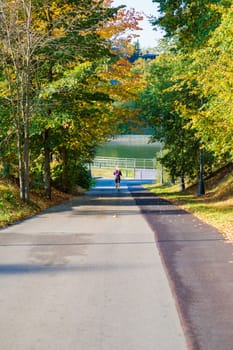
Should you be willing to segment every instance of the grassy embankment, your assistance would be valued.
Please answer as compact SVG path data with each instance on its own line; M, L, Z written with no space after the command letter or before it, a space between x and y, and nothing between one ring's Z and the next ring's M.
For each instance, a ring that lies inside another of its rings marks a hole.
M72 196L53 190L52 196L52 200L45 199L41 194L37 192L31 193L30 199L30 203L25 203L20 200L19 195L19 191L18 186L8 181L4 181L0 179L0 227L12 224L20 220L24 219L33 215L47 208L60 203L65 200L70 198Z
M215 227L229 239L233 241L233 177L232 166L230 166L221 171L217 172L214 176L205 181L206 195L199 197L197 195L197 186L192 186L183 193L179 192L179 185L171 186L166 185L160 186L155 184L146 186L148 189L156 195L164 198L179 206L185 210L192 213L207 223Z

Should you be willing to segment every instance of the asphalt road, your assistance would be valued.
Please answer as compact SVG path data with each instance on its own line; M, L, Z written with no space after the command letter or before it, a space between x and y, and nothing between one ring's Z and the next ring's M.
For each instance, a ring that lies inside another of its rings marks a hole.
M113 181L103 180L97 183L97 187L84 196L76 198L61 205L52 208L36 216L0 231L0 350L7 350L184 350L188 348L182 327L183 323L176 298L172 292L170 277L165 268L160 255L152 226L142 213L127 187L135 183L123 181L120 193L115 192ZM218 348L210 350L223 350Z
M133 197L154 233L156 242L172 288L173 294L176 300L183 327L190 349L197 350L233 350L233 345L233 246L232 241L228 241L218 230L203 222L196 217L161 198L155 196L136 184L130 186Z

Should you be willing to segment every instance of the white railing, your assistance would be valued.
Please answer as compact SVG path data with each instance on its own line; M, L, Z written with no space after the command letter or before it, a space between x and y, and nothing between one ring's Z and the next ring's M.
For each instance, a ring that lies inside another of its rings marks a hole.
M109 169L109 168L113 169L118 166L120 168L125 172L125 177L128 177L128 175L133 176L133 178L138 179L154 179L158 177L157 171L155 168L155 159L148 159L126 158L103 157L102 157L96 157L92 163L90 168Z
M92 163L92 167L103 168L114 168L117 166L121 168L128 169L133 169L137 168L144 169L155 169L155 159L150 159L130 158L124 158L104 157L96 157Z

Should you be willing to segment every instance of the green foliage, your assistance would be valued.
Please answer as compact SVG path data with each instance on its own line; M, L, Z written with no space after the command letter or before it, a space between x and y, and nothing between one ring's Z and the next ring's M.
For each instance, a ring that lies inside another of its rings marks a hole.
M233 160L233 140L232 136L233 124L232 96L233 94L233 13L233 5L231 8L223 12L222 23L213 33L205 48L204 48L193 54L193 62L189 73L186 78L190 81L195 79L197 84L197 88L195 93L202 97L203 101L202 108L198 111L192 111L192 119L193 125L198 131L208 148L215 152L217 156L226 157Z
M9 202L11 202L14 198L14 196L12 192L8 190L4 190L6 191L2 191L1 194L2 198Z
M155 1L159 3L161 16L154 23L166 30L168 48L163 47L163 52L147 73L147 87L142 97L142 106L149 119L150 123L154 129L154 138L164 141L165 152L161 163L170 169L170 174L176 176L185 168L185 174L192 178L198 170L198 163L199 145L202 144L204 148L204 160L205 172L209 173L213 167L218 167L225 162L232 161L233 140L232 135L233 125L232 108L233 78L232 71L233 13L232 1L216 1L167 1Z
M113 93L114 88L110 87L110 75L104 74L106 67L117 61L117 54L112 52L111 29L113 37L121 30L126 31L130 24L119 21L111 28L119 8L112 7L107 1L98 1L84 0L76 2L72 1L39 1L31 1L31 7L25 2L2 1L0 14L3 24L0 31L0 55L2 59L0 63L0 100L2 108L0 112L0 128L1 164L2 172L8 176L14 175L20 179L20 184L26 192L30 188L26 185L29 178L29 168L31 185L38 187L44 182L46 194L49 198L51 193L50 182L50 160L54 154L61 156L61 165L63 174L67 167L61 154L65 151L69 155L65 162L72 162L71 153L76 152L79 156L79 165L75 164L81 174L87 161L93 158L96 145L114 134L117 130L118 116L113 107ZM14 23L9 20L17 15L19 20ZM85 176L80 175L83 184ZM79 181L77 177L71 183ZM136 26L137 20L132 21ZM29 152L31 164L29 166ZM67 186L67 180L63 187Z
M175 1L171 0L154 0L152 1L159 4L160 17L154 20L154 25L158 25L165 30L166 37L170 39L175 40L179 48L184 51L189 50L192 48L197 48L205 44L214 29L218 26L221 21L221 14L219 13L219 9L217 5L222 4L225 6L229 5L230 1L222 0L204 0L206 1L198 0L179 0Z
M182 61L180 58L171 54L163 54L156 61L151 63L146 75L147 83L147 87L140 97L140 104L141 108L147 117L149 123L154 130L153 139L162 142L164 152L160 162L169 170L172 179L179 177L184 178L185 176L192 177L197 175L198 166L199 140L195 136L195 131L189 126L189 119L182 118L179 106L179 101L183 98L188 99L188 90L184 86L177 91L174 87L179 83L176 79L183 68Z
M54 187L65 192L73 193L77 193L76 188L80 187L84 189L89 189L91 185L91 175L87 165L81 164L77 161L72 161L70 160L68 164L68 168L66 169L67 173L67 179L66 184L64 182L64 169L61 163L57 163L53 165L52 170L52 183ZM64 187L64 183L66 186L67 187Z

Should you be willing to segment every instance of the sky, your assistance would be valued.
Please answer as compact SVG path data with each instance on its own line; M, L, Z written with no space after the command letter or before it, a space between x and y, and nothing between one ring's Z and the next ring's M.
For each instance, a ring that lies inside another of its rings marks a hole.
M113 2L113 6L125 5L129 8L133 8L137 11L142 12L145 14L144 16L144 20L140 22L140 27L144 28L143 29L142 31L138 31L139 36L138 39L140 43L141 48L144 48L155 47L158 42L158 40L162 37L162 33L153 29L152 25L151 25L145 15L155 15L158 14L156 4L151 1L153 0L114 0Z

